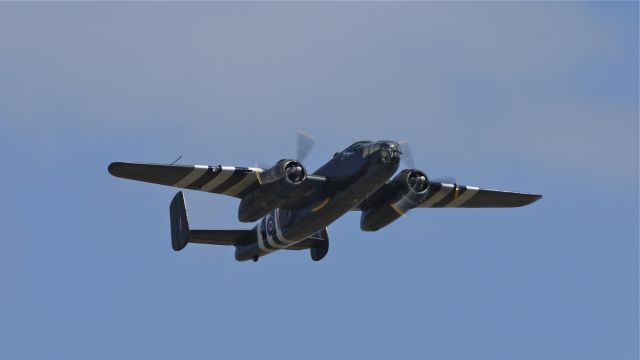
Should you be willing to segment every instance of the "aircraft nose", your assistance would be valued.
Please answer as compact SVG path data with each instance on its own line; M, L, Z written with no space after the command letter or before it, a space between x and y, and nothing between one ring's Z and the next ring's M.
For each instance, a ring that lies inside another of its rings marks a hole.
M389 156L388 163L393 166L397 166L399 164L401 155L400 150L399 143L394 141L390 141L386 140L387 141L382 141L378 142L383 149L387 150L387 156Z
M384 146L388 149L391 150L395 150L399 149L399 143L394 141L380 141L380 144Z
M391 164L395 166L396 166L399 164L401 157L401 152L400 152L398 144L396 142L396 146L390 150L391 160Z

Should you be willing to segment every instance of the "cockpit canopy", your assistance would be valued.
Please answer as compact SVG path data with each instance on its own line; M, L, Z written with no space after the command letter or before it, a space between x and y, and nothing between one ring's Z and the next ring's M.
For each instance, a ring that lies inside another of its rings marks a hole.
M393 163L397 163L401 154L398 143L394 141L380 141L374 142L366 140L362 140L354 143L341 152L343 156L350 156L354 155L361 156L364 158L369 158L369 155L376 154L383 163L390 161ZM333 156L336 156L340 153L337 153Z
M345 149L343 152L354 152L359 151L365 148L374 142L366 140L361 140L363 141L358 141L354 143Z

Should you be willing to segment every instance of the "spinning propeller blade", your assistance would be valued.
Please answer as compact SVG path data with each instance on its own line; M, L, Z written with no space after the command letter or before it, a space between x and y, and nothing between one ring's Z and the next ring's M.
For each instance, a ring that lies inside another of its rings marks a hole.
M402 155L402 159L407 166L412 169L415 169L415 165L411 148L408 141L404 141L400 143ZM443 183L452 184L457 184L457 179L453 176L446 176L430 179L431 182Z
M297 135L296 157L295 159L301 162L306 158L315 144L315 139L306 133L298 130ZM257 162L256 166L265 170L271 168L274 164L269 164L262 162Z
M301 162L306 158L315 143L315 139L309 135L301 131L297 132L297 150L296 159Z
M409 168L414 169L415 165L410 145L409 145L408 141L404 141L400 143L400 148L402 155L402 159Z

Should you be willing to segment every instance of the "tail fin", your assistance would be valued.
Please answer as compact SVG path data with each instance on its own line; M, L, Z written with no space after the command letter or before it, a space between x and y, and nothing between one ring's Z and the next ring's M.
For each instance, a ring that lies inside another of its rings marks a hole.
M309 249L311 257L313 261L318 261L323 259L327 255L329 248L329 238L328 233L326 227L318 232L303 240L286 248L286 249L291 250L298 250Z
M170 205L170 217L172 248L176 251L181 251L189 242L194 243L220 245L237 245L250 243L255 240L255 230L190 230L184 197L182 192L178 192L174 197Z
M313 261L318 261L322 259L327 255L329 248L329 243L328 232L325 228L307 239L312 239L313 241L310 248L310 254Z
M170 214L171 232L172 248L176 251L182 250L187 244L189 240L189 225L183 193L180 190L174 197L170 205Z

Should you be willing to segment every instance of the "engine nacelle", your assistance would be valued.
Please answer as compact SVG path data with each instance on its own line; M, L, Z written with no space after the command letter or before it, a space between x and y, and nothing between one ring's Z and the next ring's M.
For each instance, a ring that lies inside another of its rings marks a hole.
M296 196L300 186L305 180L307 176L306 170L302 164L295 160L288 160L284 159L277 162L273 167L258 174L258 177L261 187L257 190L247 194L241 201L238 212L238 217L241 222L253 222L263 217L274 209L280 206L286 201Z
M285 198L290 197L290 193L306 179L306 171L303 165L299 162L295 160L288 160L284 159L279 161L271 168L259 174L259 180L263 188L266 187L270 187L270 190L279 192L278 196Z
M363 231L376 231L389 224L410 210L418 206L427 196L429 185L429 181L427 176L422 171L413 169L407 169L402 171L392 180L375 201L362 211L360 226Z

